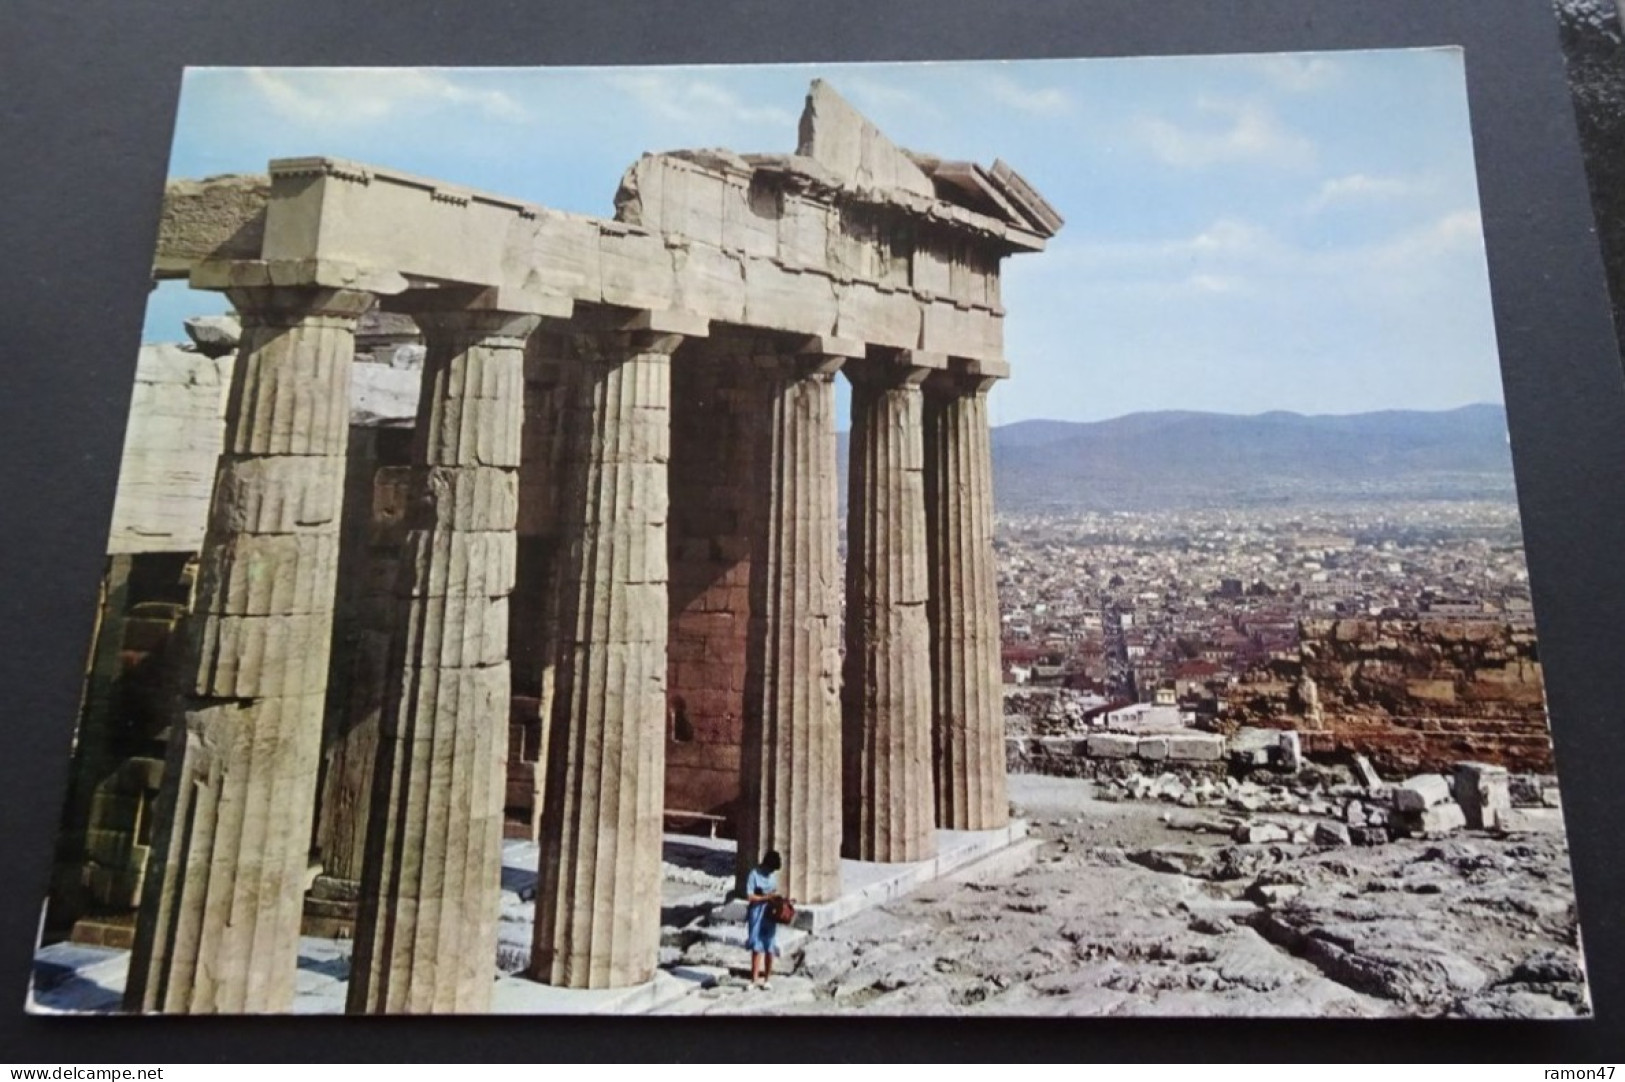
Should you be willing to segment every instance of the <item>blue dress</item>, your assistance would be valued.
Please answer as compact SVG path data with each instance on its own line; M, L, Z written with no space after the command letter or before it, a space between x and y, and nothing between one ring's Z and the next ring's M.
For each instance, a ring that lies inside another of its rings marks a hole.
M747 911L747 947L753 953L780 955L775 941L777 925L769 911L770 907L767 901L749 903ZM746 884L746 895L774 894L778 891L778 873L765 873L757 867L748 874Z

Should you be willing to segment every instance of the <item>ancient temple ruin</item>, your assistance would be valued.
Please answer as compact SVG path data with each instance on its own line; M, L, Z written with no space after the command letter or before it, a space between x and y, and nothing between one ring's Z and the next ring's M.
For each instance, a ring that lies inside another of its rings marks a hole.
M993 830L1007 820L987 392L1003 376L1001 258L1041 250L1062 219L1015 171L902 151L822 83L813 84L794 155L688 151L644 155L624 176L613 220L586 217L331 157L274 160L265 178L172 185L155 273L226 293L243 324L235 361L206 359L215 383L188 381L203 431L212 401L225 406L217 468L149 501L186 521L164 541L163 600L127 606L97 655L127 659L131 626L168 643L168 683L143 701L179 701L132 736L93 666L53 904L68 915L139 901L126 1007L155 1012L265 1012L289 1008L301 921L341 925L357 939L347 1009L357 1012L481 1011L490 1004L502 835L535 834L541 849L532 978L574 988L615 987L649 980L657 962L661 836L668 825L721 829L738 837L741 857L781 849L791 895L815 903L840 893L839 859L910 863L931 856L936 829ZM351 429L350 386L358 324L422 336L421 388L413 424ZM852 383L852 426L843 595L834 392L838 372ZM129 588L129 562L109 574L109 595Z

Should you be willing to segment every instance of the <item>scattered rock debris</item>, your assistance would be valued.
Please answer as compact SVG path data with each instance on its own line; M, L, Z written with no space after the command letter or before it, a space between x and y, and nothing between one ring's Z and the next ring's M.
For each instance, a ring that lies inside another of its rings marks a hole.
M1109 1015L1564 1017L1590 1014L1560 812L1546 807L1498 809L1499 829L1430 836L1413 817L1454 804L1431 781L1419 783L1423 799L1393 796L1405 786L1372 788L1338 775L1265 783L1158 775L1094 781L1018 774L1010 777L1014 808L1048 844L1038 863L1016 875L975 883L939 882L807 939L781 961L770 991L752 991L738 979L683 1000L672 1009L693 1013Z

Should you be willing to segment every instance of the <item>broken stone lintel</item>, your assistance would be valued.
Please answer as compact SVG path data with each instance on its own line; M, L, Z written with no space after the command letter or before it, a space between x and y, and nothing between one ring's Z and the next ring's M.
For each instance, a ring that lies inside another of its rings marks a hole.
M828 336L811 336L804 339L797 352L803 356L834 357L853 359L866 357L867 344L861 340L840 338Z
M815 160L804 155L764 154L747 154L739 156L759 175L769 178L787 191L805 195L833 207L861 206L893 211L932 224L966 231L982 239L1028 251L1042 251L1046 245L1046 237L1031 229L928 196L904 190L850 185Z
M1047 230L1048 235L1054 235L1064 225L1064 220L1052 205L1045 199L1018 173L1001 159L996 159L989 173L989 177L1034 223L1039 229Z
M620 329L628 331L646 331L658 334L678 334L687 337L705 338L710 335L710 318L694 312L677 309L642 309L636 311L624 323Z
M944 353L915 349L898 348L871 350L868 355L892 366L929 371L946 371L949 367L949 356Z
M295 260L206 260L195 264L188 281L192 288L217 291L241 288L298 287L357 290L377 294L392 294L404 291L409 284L406 278L394 270L380 270L342 261L321 259Z
M508 312L521 315L534 315L549 319L568 320L574 315L574 298L552 294L546 294L509 285L441 286L430 288L417 288L414 282L414 288L382 302L381 306L387 311L412 315L423 312L458 310L476 311L480 310Z
M541 207L515 198L400 171L333 157L307 157L272 159L267 169L272 180L319 176L366 185L383 182L426 190L435 201L463 206L478 202L515 211L522 217L536 218Z
M968 376L996 380L1009 378L1011 371L1009 363L1001 359L988 358L980 359L973 358L951 357L950 363L954 370Z

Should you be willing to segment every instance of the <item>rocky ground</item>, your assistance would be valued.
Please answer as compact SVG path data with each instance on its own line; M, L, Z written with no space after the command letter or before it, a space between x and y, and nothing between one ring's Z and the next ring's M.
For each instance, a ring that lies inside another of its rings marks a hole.
M1098 782L1013 774L1011 801L1044 841L1036 864L1016 874L979 881L969 876L933 884L899 902L866 912L799 946L767 991L749 989L736 973L671 1008L683 1013L974 1013L1040 1015L1202 1015L1563 1017L1589 1012L1579 957L1571 878L1560 816L1555 809L1518 809L1505 833L1455 832L1443 838L1403 838L1369 847L1344 844L1321 829L1339 803L1327 795L1307 801L1283 789Z

